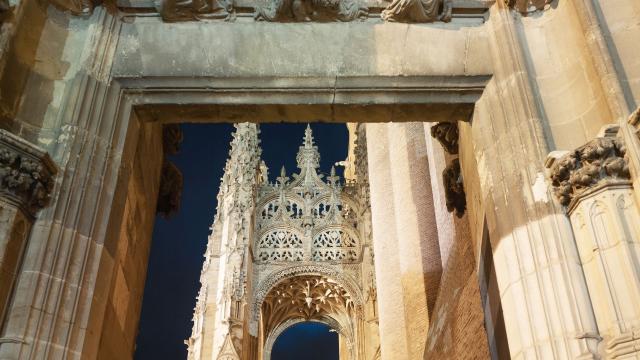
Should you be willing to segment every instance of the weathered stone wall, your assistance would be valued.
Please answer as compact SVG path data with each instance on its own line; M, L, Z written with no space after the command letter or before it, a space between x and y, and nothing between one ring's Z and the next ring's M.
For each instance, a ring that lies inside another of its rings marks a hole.
M162 143L162 126L157 123L147 123L142 125L134 162L127 186L122 222L117 242L110 243L106 248L108 253L113 259L113 275L107 298L98 351L98 359L130 359L134 354L145 281L155 214L156 204L163 158Z

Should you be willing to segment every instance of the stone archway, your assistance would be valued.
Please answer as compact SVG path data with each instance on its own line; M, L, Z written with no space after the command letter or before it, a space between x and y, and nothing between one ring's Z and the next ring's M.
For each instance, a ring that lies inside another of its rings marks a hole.
M340 353L348 354L349 359L355 359L358 346L362 341L361 336L358 331L358 324L362 317L362 311L356 304L351 293L339 282L329 277L321 275L300 275L286 278L271 288L260 305L261 331L264 336L262 359L271 360L271 352L276 339L286 329L298 323L308 321L323 323L335 329L344 340L347 350Z

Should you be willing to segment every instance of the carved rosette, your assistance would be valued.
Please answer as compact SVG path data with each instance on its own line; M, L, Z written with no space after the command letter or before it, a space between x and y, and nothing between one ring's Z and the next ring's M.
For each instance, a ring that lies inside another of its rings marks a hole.
M504 0L506 5L510 8L519 12L524 15L537 11L546 10L553 0Z
M54 184L53 176L57 173L57 168L46 152L7 131L0 129L0 196L12 203L25 210L28 215L33 216L42 208L48 205Z
M625 159L626 149L621 138L597 138L557 159L546 164L550 167L550 179L552 183L554 194L562 205L569 206L569 212L580 198L596 189L611 185L623 183L629 183L630 177L627 159Z

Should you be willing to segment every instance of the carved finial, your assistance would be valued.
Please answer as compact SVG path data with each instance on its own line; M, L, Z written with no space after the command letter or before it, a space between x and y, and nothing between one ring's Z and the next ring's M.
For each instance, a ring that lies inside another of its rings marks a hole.
M317 148L314 144L313 134L310 125L307 126L303 140L303 145L299 149L297 156L297 161L299 169L316 169L319 167L320 155Z
M336 173L335 166L332 166L330 171L330 175L327 179L332 187L335 187L337 184L340 177L335 175L337 174Z
M304 140L304 144L305 148L310 148L313 146L314 142L312 131L310 124L307 124L307 126L305 130Z
M286 176L286 170L284 166L282 166L281 170L280 175L276 180L280 185L285 185L288 181L289 179L290 178Z

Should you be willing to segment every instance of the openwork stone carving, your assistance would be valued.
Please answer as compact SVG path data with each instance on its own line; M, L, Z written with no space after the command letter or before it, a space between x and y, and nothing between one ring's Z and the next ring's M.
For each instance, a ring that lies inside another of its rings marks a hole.
M363 6L356 0L271 0L267 6L256 8L255 20L266 21L291 22L307 22L311 21L322 22L327 22L340 21L345 22L357 20L365 20L368 16L368 8Z
M462 217L466 209L466 197L464 189L459 159L454 159L443 171L443 182L445 190L445 197L447 209L450 213L455 211L456 217Z
M307 127L304 139L296 158L301 173L293 175L294 180L290 181L283 167L275 184L262 184L259 188L258 204L256 212L256 228L259 232L259 240L255 247L255 257L258 262L283 262L310 260L347 263L359 261L362 247L356 231L359 221L357 201L345 192L333 167L326 183L318 173L320 157L317 146L314 145L311 129Z
M36 147L5 130L0 130L0 196L22 208L30 215L34 216L36 212L47 205L50 200L50 195L54 185L53 177L57 171L56 167L46 152Z
M458 127L456 122L441 122L431 127L430 132L432 137L438 140L445 150L450 154L458 154L458 144L459 134Z
M160 9L160 13L164 21L168 22L172 22L196 20L209 20L216 19L229 20L233 18L233 8L232 1L222 0L164 0Z
M420 23L433 22L439 20L446 22L450 22L452 15L452 0L394 0L381 14L383 20L392 22L415 23Z
M628 163L625 158L626 150L624 143L620 138L597 138L554 161L551 165L550 177L555 195L563 206L571 206L582 195L591 189L622 181L627 182L630 178Z
M536 11L544 10L553 0L504 0L506 5L511 8L523 14L530 13Z

